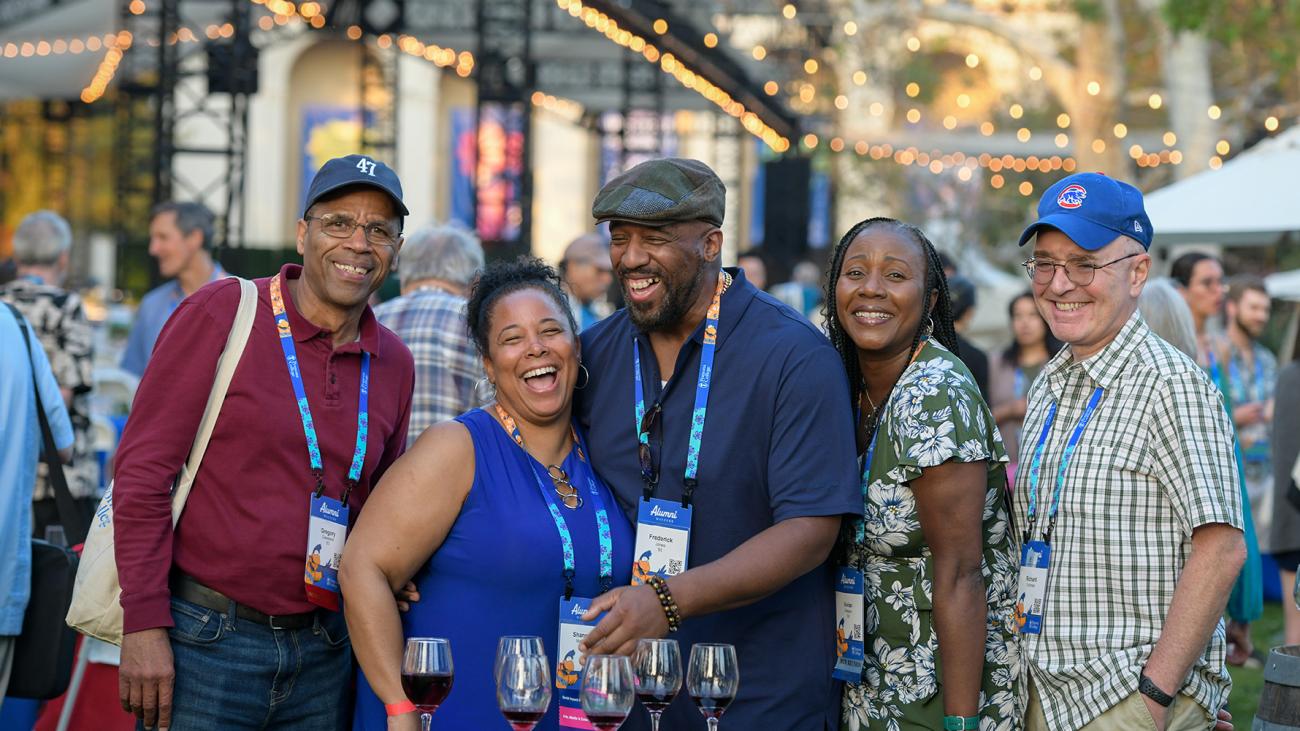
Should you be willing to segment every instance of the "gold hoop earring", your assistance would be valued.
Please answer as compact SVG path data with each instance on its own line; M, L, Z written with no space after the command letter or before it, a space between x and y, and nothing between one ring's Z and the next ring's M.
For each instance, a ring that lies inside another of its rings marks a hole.
M582 390L590 383L590 374L585 364L579 363L580 374L587 376L581 383L582 384L575 383L574 390Z

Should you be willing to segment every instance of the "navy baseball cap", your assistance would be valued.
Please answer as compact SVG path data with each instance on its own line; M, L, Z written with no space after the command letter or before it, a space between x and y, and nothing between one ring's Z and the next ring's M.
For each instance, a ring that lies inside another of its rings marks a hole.
M1142 193L1134 186L1099 173L1087 172L1071 175L1059 181L1045 191L1037 207L1038 220L1027 227L1021 235L1019 245L1023 246L1042 229L1060 230L1083 249L1093 251L1103 248L1120 236L1130 237L1148 249L1153 239L1153 228L1144 208Z
M346 186L359 185L374 187L389 195L392 199L400 216L408 216L409 212L402 200L402 189L397 174L385 163L365 155L353 154L332 159L323 164L310 183L303 214L320 199L330 193Z

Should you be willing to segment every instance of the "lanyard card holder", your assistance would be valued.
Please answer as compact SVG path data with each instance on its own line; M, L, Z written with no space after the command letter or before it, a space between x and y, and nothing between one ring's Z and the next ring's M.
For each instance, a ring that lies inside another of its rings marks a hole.
M841 566L837 573L835 596L836 614L836 662L833 674L834 679L857 683L861 681L861 675L864 663L864 578L862 572L852 567Z
M339 501L324 495L313 496L310 501L310 510L304 578L308 600L317 605L332 611L339 610L339 587L337 578L348 527L348 507Z
M604 615L599 616L591 621L584 621L580 618L590 609L592 599L575 596L568 600L561 599L559 607L559 637L557 653L558 660L555 672L555 686L558 692L559 727L594 731L595 727L587 718L581 707L580 695L583 666L583 658L579 650L579 645Z
M1051 547L1048 542L1037 540L1030 540L1023 545L1019 571L1017 597L1015 608L1015 621L1017 630L1022 634L1041 634L1050 563Z
M632 586L645 584L651 575L667 578L684 572L688 566L690 534L693 508L680 502L653 498L639 501L639 506L632 576Z

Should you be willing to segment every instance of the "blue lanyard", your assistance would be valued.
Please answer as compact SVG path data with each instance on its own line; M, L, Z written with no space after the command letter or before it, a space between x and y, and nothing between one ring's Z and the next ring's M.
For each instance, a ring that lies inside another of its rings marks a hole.
M495 406L498 415L529 463L542 496L546 503L560 538L563 552L565 592L564 598L567 602L573 597L576 572L575 551L571 534L566 521L555 499L555 489L546 483L555 481L552 476L541 469L540 463L527 452L521 434L515 421L498 402ZM613 574L613 558L612 537L606 507L592 470L585 457L586 449L574 428L572 434L579 461L584 467L589 496L594 503L598 530L601 593L607 592L612 588Z
M1263 385L1265 380L1262 359L1256 355L1254 359L1255 363L1255 376L1254 380L1255 402L1262 402L1267 400L1263 389ZM1233 387L1243 393L1248 400L1250 397L1238 366L1236 358L1229 358L1229 374Z
M1048 515L1048 528L1042 533L1045 542L1050 542L1050 537L1058 512L1066 475L1073 453L1103 394L1103 390L1099 385L1093 392L1079 420L1069 438L1057 469L1056 482ZM1053 402L1050 406L1031 461L1029 475L1028 518L1024 538L1026 544L1030 539L1030 533L1034 526L1037 513L1038 497L1037 493L1045 444L1057 411L1057 403Z
M725 271L720 274L714 296L706 315L692 420L688 446L682 500L684 506L690 506L694 490L698 484L697 476L703 429L706 421L708 397L710 392L720 313L721 297L731 283L731 276ZM635 407L634 416L639 443L645 450L649 448L649 433L641 428L646 409L638 342L633 337ZM646 484L646 499L653 495L657 485Z
M870 473L877 441L884 419L897 392L897 383L895 383L877 418L864 460L860 487L862 494L863 504L866 504L870 481ZM860 517L854 520L854 529L856 542L860 545L865 539L865 519ZM903 372L905 374L907 370L916 360L928 341L928 337L922 337ZM859 409L855 406L855 428L860 415Z
M1025 376L1022 368L1016 366L1014 373L1014 386L1015 396L1022 399L1025 395Z
M316 480L315 496L320 497L324 491L324 470L317 436L304 387L289 321L286 314L278 273L270 282L271 303L283 352L295 395L307 443L312 472ZM366 452L368 432L368 388L371 360L370 354L363 351L360 380L357 433L353 456L341 502L346 503L351 491L360 480Z

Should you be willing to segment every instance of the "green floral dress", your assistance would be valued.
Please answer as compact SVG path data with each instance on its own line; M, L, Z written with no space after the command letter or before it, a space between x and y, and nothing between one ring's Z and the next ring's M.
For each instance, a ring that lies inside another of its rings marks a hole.
M987 461L989 467L983 521L984 552L983 575L987 590L988 621L981 701L981 731L1020 730L1023 717L1018 636L1014 629L1013 611L1017 581L1018 546L1009 521L1005 468L1007 458L1001 437L969 371L958 358L941 345L930 340L900 378L881 422L868 482L863 488L865 508L862 528L847 526L841 536L839 554L865 573L865 663L861 682L845 684L841 731L875 730L902 731L943 728L943 708L938 637L932 626L932 556L922 532L914 495L909 485L924 469L952 460L963 462Z

